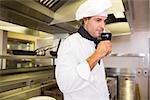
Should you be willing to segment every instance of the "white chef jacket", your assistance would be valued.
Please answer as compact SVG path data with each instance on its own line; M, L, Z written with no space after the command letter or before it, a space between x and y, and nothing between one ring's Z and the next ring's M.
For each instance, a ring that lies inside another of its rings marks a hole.
M93 54L95 50L95 46L94 42L82 37L79 33L75 33L67 38L60 46L59 50L58 51L58 57L56 60L56 68L55 72L56 80L60 90L62 91L64 96L64 100L109 100L108 90L106 81L105 77L105 73L103 63L101 59L100 65L98 64L94 67L92 71L90 71L90 67L86 60L87 58Z

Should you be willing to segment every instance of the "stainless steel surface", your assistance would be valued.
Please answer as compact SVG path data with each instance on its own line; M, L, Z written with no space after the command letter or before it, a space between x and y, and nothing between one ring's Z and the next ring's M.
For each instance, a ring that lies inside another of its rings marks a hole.
M41 88L42 88L49 85L52 81L50 80L54 80L54 69L53 67L49 65L50 66L40 66L32 68L29 66L28 66L25 68L14 69L0 70L0 77L1 75L0 84L0 94L1 100L13 100L11 99L18 100L25 100L31 97L41 95ZM6 55L2 55L1 54L0 59L7 59L14 60L14 63L16 60L33 61L31 60L36 61L34 60L38 59L41 61L42 59L45 60L53 57L48 57L44 56L40 57L41 56L22 56ZM10 64L9 66L11 66Z
M116 78L108 77L107 78L107 83L109 94L109 99L112 100L117 100L117 79Z
M117 78L118 96L118 100L138 100L139 97L140 99L141 100L148 100L148 91L149 93L148 86L148 74L149 76L148 71L150 71L146 68L138 68L134 69L124 68L106 68L106 73L108 77L110 77Z
M54 81L56 85L56 81L54 79L54 70L45 70L47 71L30 72L23 73L10 75L5 75L1 76L0 85L0 94L1 100L11 100L11 98L18 98L15 100L25 100L30 97L34 96L41 95L41 88L46 87L54 83Z
M113 53L109 55L112 57L145 57L147 55L143 53L136 53L138 54L134 53L136 54L132 53Z
M148 40L149 49L148 60L148 68L149 72L148 75L148 91L149 95L148 93L149 97L149 100L150 100L150 37Z
M6 65L4 69L1 65L0 68L1 70L6 69L13 69L28 68L39 67L52 65L52 62L50 60L52 59L53 61L54 57L50 56L29 56L15 55L0 55L0 59L2 60L6 60ZM1 63L2 65L4 64L2 63Z
M35 72L39 71L50 70L54 69L53 66L49 65L49 66L35 67L33 67L29 68L31 67L25 68L14 69L0 70L0 76L4 75L8 75L20 73L31 72Z
M68 1L70 0L34 0L36 1L48 8L55 12L57 10L64 4Z
M0 0L0 20L1 20L12 23L27 27L31 29L37 30L50 33L65 33L74 31L78 30L76 28L68 23L63 23L63 26L62 23L56 25L50 25L50 24L53 19L55 11L56 10L62 5L68 1L66 0L62 0L57 3L59 5L52 6L52 8L51 9L47 8L46 10L46 6L34 1L40 1L38 0L4 0ZM55 10L54 11L50 11L53 10ZM12 17L9 17L10 16Z
M149 84L148 84L148 92L149 94L148 95L149 95L149 100L150 100L150 70L149 70L149 76L148 75L149 79L148 79ZM150 68L149 68L150 69Z
M15 55L0 55L0 59L45 59L54 58L51 56L29 56Z
M0 6L1 10L0 19L1 20L16 24L30 28L29 30L31 31L31 29L38 30L50 33L71 33L77 31L78 28L80 24L80 22L76 21L74 15L77 8L81 3L85 1L86 0L0 0ZM128 23L126 17L123 18L122 17L120 21L119 18L115 18L118 20L114 20L115 17L109 17L110 19L105 22L109 23L108 29L112 31L117 33L116 35L120 34L121 32L124 34L130 34L130 28ZM111 10L110 15L115 12L119 11L123 13L124 11L122 0L117 0L119 1L115 2L112 0L113 3L117 3L113 5L115 7ZM120 23L119 27L124 26L122 29L114 27ZM118 8L116 10L116 6L115 6L116 4ZM13 16L14 17L9 17L9 16ZM115 23L114 25L111 23ZM70 9L69 10L69 11L66 10ZM120 22L116 22L117 21L118 21ZM111 18L111 22L110 20Z
M1 99L2 100L27 100L27 99L32 97L41 95L41 89L45 87L51 87L51 85L56 84L56 81L55 80L51 80L45 84L41 85L35 85L29 86L22 88L16 89L11 91L0 93Z
M0 0L0 19L4 21L10 22L16 24L28 27L35 30L39 30L50 33L63 33L67 32L71 33L77 30L79 23L75 20L74 15L77 8L84 0ZM131 29L131 32L126 31L126 34L130 34L134 31L149 31L149 20L150 22L149 15L149 0L117 0L114 4L113 6L116 5L118 6L109 13L111 14L115 12L122 11L123 13L125 8L125 14L128 22ZM119 2L123 1L124 7L118 5L118 1ZM125 27L121 28L116 28L121 33L124 29ZM120 27L124 24L122 23L120 24L119 27ZM117 10L113 11L113 10L117 8ZM115 27L113 27L112 32L114 28L115 29ZM69 9L69 11L65 11Z
M17 39L9 38L9 36L7 36L7 53L13 53L10 51L15 50L24 50L33 51L34 50L34 46L36 44L32 41L24 40ZM9 32L6 33L9 34ZM32 31L31 33L33 34ZM0 23L1 23L1 22L0 21Z
M30 84L31 80L33 83L34 80L41 79L41 81L47 79L54 79L54 74L53 76L54 72L51 70L47 70L49 71L43 71L26 73L19 74L9 75L1 76L0 85L0 86L4 86L12 84L21 82L25 82L28 83L29 82Z
M33 61L34 62L36 62L40 65L38 66L27 66L24 68L20 68L20 67L16 69L8 69L8 68L4 70L5 69L0 70L0 99L3 100L26 100L31 97L36 96L42 95L41 94L41 88L49 86L52 82L53 84L54 76L54 67L49 64L47 65L49 66L43 66L43 64L41 64L46 62L43 62L41 63L42 60L48 60L54 57L48 56L28 56L4 55L0 55L0 59L12 60L13 61L12 64L15 65L15 62L18 62L19 64ZM7 65L10 66L12 65Z
M149 15L150 17L150 11L149 13L150 7L149 8L150 1L148 0L123 0L125 6L127 18L131 28L132 29L131 32L144 32L142 31L146 32L148 31L149 33L149 29L150 25L149 27L150 18Z
M135 100L136 95L135 90L136 84L135 80L135 76L129 76L131 77L127 76L129 77L125 76L120 76L119 79L119 95L118 93L119 97L119 100Z
M122 68L106 68L106 72L107 76L135 76L136 74L136 69Z

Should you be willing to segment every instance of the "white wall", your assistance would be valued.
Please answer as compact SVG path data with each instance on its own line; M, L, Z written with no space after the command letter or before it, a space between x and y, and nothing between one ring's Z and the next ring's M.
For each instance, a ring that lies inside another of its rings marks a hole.
M136 54L143 53L147 56L143 58L139 57L108 57L104 58L104 61L105 67L112 67L131 68L148 67L148 58L149 48L149 44L150 32L135 32L130 35L122 36L113 37L112 40L113 48L112 52L117 53L132 53Z
M150 68L148 64L149 59L148 58L150 44L149 40L150 36L150 31L144 32L144 31L142 32L135 32L130 35L127 36L123 36L113 37L112 41L113 45L113 49L112 51L116 53L138 53L142 53L146 54L146 56L142 58L140 57L106 57L104 60L105 67L118 68L123 68L136 69L136 71L141 70L141 76L136 78L138 79L136 80L139 85L140 91L141 100L148 100L148 77L145 77L144 72L144 71L148 71L149 67Z
M123 36L113 37L112 41L113 45L113 52L117 52L120 53L124 52L129 53L148 53L149 51L149 47L148 40L150 37L150 32L136 32L132 33L133 34L127 36Z

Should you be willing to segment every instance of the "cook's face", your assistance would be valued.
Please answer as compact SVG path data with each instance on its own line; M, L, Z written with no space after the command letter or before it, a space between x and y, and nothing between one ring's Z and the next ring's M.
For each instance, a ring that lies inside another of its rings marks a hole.
M92 36L95 38L99 37L102 32L103 32L105 24L105 20L108 18L104 16L94 16L90 18L84 18L84 27L90 34Z

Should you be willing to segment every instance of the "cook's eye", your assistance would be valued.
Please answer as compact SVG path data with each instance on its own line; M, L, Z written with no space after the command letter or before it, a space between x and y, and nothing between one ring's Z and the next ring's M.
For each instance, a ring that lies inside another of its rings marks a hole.
M107 20L104 20L104 21L106 25Z
M103 20L102 19L98 19L95 21L99 22Z

